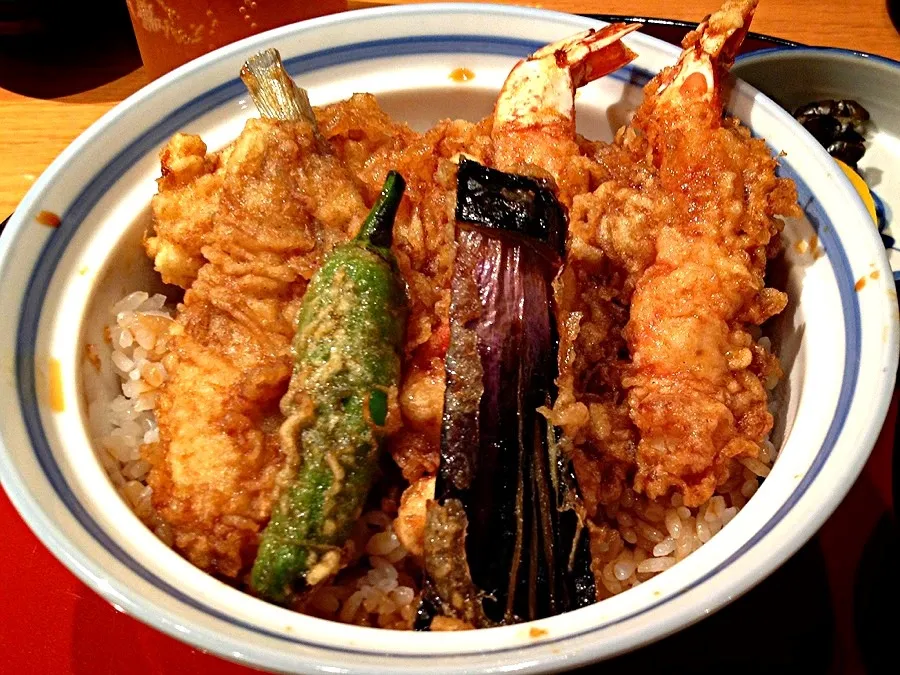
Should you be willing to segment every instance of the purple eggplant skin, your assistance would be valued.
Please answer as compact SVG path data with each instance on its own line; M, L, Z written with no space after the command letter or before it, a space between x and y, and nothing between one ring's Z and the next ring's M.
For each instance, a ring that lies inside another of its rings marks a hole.
M536 439L537 408L545 403L544 393L552 382L556 354L549 315L549 286L544 281L543 258L529 246L498 237L492 232L461 228L457 240L457 255L451 304L451 333L447 361L447 383L444 422L442 426L442 458L436 490L437 500L457 499L463 503L468 519L466 550L473 581L484 593L485 614L496 622L507 621L526 610L509 600L520 592L511 588L511 569L522 564L523 550L534 537L527 512L531 506L530 454ZM474 364L481 364L481 378L473 378Z
M552 186L548 180L507 173L484 166L475 161L461 158L457 176L457 198L455 215L458 222L503 232L520 234L524 236L520 243L539 242L546 244L561 258L564 254L567 229L565 211L554 195ZM558 266L559 259L550 263Z
M565 213L545 181L503 173L463 159L458 172L456 257L451 293L450 345L446 357L446 385L440 461L435 496L434 511L426 521L425 592L415 627L424 629L435 614L446 614L480 627L542 618L594 602L594 589L583 512L570 463L555 443L555 431L537 409L552 404L558 345L552 300L552 282L560 268L565 236ZM454 527L442 525L439 517L454 519Z

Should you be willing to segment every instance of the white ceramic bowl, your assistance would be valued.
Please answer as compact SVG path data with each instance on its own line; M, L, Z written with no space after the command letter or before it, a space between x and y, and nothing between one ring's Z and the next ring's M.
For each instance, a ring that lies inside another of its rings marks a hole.
M196 569L156 539L119 499L96 459L85 428L80 371L88 326L99 318L98 300L145 286L150 267L137 247L158 173L157 150L178 129L199 133L214 148L234 138L253 110L237 77L243 59L264 46L277 46L316 104L344 98L356 91L375 92L391 114L422 128L442 117L478 118L489 113L500 84L515 60L547 42L596 24L574 16L519 8L457 5L413 6L340 15L280 29L225 48L180 69L134 95L95 124L54 162L24 199L0 241L0 279L9 313L0 326L0 354L4 360L0 382L0 476L9 496L39 537L66 565L118 608L176 637L231 659L280 671L465 673L512 670L531 672L570 667L619 653L677 630L708 615L759 582L813 534L840 501L860 471L883 422L897 360L897 312L884 252L859 199L827 155L778 107L746 85L736 86L728 107L784 157L782 170L796 179L808 219L787 224L786 280L792 304L773 335L788 368L777 435L782 452L769 478L738 516L688 561L619 596L581 610L539 622L543 634L523 625L463 633L412 634L340 625L283 610L228 587ZM655 72L674 61L677 49L636 33L627 40L641 57L630 67L586 88L579 97L579 127L588 136L607 139L641 98L640 86ZM51 359L59 360L66 408L56 413L49 406L48 370ZM796 255L791 244L817 231L825 256ZM62 225L54 231L34 222L40 209L62 214ZM458 66L474 70L475 80L457 85L447 77ZM875 271L882 275L857 293L853 282Z
M751 84L789 111L813 101L825 99L853 99L862 104L871 114L866 137L867 152L858 164L869 187L880 200L884 208L883 232L895 278L900 280L900 167L900 62L874 55L842 49L811 47L792 47L761 50L740 56L732 69L733 74Z

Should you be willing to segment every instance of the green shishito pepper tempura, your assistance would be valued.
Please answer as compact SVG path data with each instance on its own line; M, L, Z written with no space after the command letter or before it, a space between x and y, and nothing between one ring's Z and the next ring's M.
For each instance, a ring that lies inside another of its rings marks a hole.
M397 172L390 172L378 200L355 238L329 254L309 285L299 310L293 348L295 364L290 386L281 404L286 419L281 429L281 443L287 459L271 521L264 531L252 574L252 587L259 596L282 605L288 603L296 591L333 576L340 569L341 551L355 520L359 517L375 475L387 412L389 392L397 388L400 374L400 348L405 331L406 297L390 247L394 220L406 183Z

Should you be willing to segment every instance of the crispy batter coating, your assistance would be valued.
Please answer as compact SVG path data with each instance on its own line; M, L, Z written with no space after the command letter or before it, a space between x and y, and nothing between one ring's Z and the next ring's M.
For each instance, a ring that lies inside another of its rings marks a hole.
M477 124L445 120L422 135L387 117L370 94L315 111L332 153L320 152L307 126L251 120L237 141L219 154L209 154L198 137L176 136L163 153L163 176L153 206L156 229L145 246L166 281L188 287L166 366L170 376L157 404L161 441L148 449L155 506L174 529L176 547L200 567L234 579L252 562L259 532L268 519L281 460L277 437L279 400L289 380L294 315L307 282L328 250L354 233L390 169L399 170L408 186L395 226L393 248L408 289L410 309L399 398L403 424L389 439L389 449L407 481L422 486L437 471L453 264L456 161L461 153L499 168L553 178L570 216L567 264L554 285L560 336L558 398L549 417L563 430L590 516L617 500L628 482L655 498L677 489L689 506L706 501L739 457L753 457L772 424L764 383L781 375L777 359L756 344L750 330L784 308L785 296L764 286L766 260L777 251L781 217L798 214L793 184L775 176L776 163L765 144L703 100L674 112L647 104L611 145L537 135L526 145L494 143L491 118ZM647 100L655 101L659 79L647 86ZM410 543L419 525L410 520Z
M254 560L258 533L269 518L276 478L282 462L277 434L281 418L277 405L287 386L292 366L290 351L295 313L306 284L329 250L355 233L367 209L354 183L337 158L319 151L309 125L251 119L219 169L221 185L218 197L196 210L213 209L212 229L203 236L202 256L207 262L200 267L179 309L170 352L165 363L169 376L156 404L161 441L147 449L154 506L173 529L176 548L197 566L225 577L236 577ZM209 176L199 170L196 181Z
M560 393L553 415L575 447L576 470L589 508L615 500L633 473L635 488L655 498L676 489L689 507L702 504L728 476L736 457L754 457L772 425L764 383L782 375L777 359L756 345L750 330L785 308L786 295L764 285L766 262L778 249L782 218L799 215L793 182L776 177L777 162L762 140L753 138L735 119L722 120L718 91L709 92L698 72L664 95L660 95L679 72L678 67L664 70L645 90L645 100L630 124L618 132L614 146L595 145L592 153L606 176L593 192L575 196L570 214L570 236L567 268L557 284L562 339ZM698 33L685 38L686 54L698 42ZM741 23L726 15L730 29ZM754 3L740 2L736 12Z
M569 215L569 233L565 266L554 285L560 339L558 393L550 419L563 430L563 439L571 454L588 514L593 517L599 506L617 501L627 478L633 473L638 435L630 417L622 380L630 362L624 331L628 319L631 290L628 273L612 260L600 243L601 224L608 224L617 217L604 209L600 198L614 185L617 173L635 164L617 148L582 143L584 152L595 154L595 191L575 196ZM626 215L619 218L625 232L633 232Z
M155 230L145 241L145 248L164 282L188 288L205 262L201 250L213 228L213 219L218 206L229 148L219 153L207 154L207 146L198 136L179 133L171 138L160 154L161 176L158 180L158 193L152 198L151 205Z
M319 154L306 127L252 119L228 152L199 161L205 147L197 137L174 138L170 147L190 148L195 166L213 167L219 187L206 193L206 203L190 205L197 212L209 211L210 229L200 237L199 253L181 257L203 263L181 306L167 368L171 377L157 404L161 443L147 448L155 505L175 532L176 546L199 567L235 578L253 561L259 532L268 519L281 458L276 433L281 420L277 405L289 379L293 317L307 282L325 252L354 233L389 169L398 169L408 181L406 195L395 226L393 248L408 289L411 311L404 355L404 379L400 393L403 424L388 444L407 481L436 472L444 385L443 358L448 340L449 289L454 249L455 161L460 152L483 153L489 141L482 125L446 120L423 136L388 118L371 95L358 95L346 101L316 110L321 131L334 155ZM175 184L170 173L160 181L160 191L170 199L197 196L198 187L187 173ZM156 254L172 230L156 220ZM211 174L194 169L194 181L210 180ZM182 277L190 285L190 264L184 264Z
M766 261L777 247L783 217L799 215L793 182L775 177L776 161L762 140L754 138L732 118L721 124L702 124L684 129L655 116L635 122L642 135L624 134L624 142L640 153L652 147L662 192L672 195L670 213L654 217L649 232L655 232L653 262L637 277L626 334L633 362L624 384L629 388L628 400L632 418L641 433L635 486L652 497L664 495L673 487L683 493L687 506L699 505L711 497L716 486L728 479L732 458L755 457L773 422L763 381L781 372L776 360L756 347L749 330L784 309L788 299L783 293L765 286ZM704 121L699 110L693 118Z

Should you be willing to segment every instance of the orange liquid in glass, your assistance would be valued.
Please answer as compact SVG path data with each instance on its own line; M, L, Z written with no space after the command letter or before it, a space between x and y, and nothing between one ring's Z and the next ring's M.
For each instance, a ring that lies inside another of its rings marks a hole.
M155 78L196 57L247 36L273 28L305 19L345 10L347 6L347 0L126 0L143 62L150 75Z

